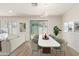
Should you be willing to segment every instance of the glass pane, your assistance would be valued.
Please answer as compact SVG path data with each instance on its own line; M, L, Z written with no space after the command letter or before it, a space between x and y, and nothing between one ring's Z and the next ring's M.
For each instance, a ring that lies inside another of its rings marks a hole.
M47 20L31 20L31 33L32 35L41 34L47 33Z

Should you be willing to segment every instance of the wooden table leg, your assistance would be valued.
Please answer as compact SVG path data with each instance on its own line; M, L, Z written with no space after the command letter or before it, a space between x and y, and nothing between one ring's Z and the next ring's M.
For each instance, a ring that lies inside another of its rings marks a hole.
M42 53L51 53L51 48L49 47L43 47L42 49Z

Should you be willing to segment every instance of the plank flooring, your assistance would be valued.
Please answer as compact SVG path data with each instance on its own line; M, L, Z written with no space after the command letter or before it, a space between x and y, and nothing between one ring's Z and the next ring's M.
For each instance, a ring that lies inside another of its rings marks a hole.
M41 51L41 49L36 51L33 51L32 48L31 42L26 42L24 43L14 51L8 56L63 56L64 56L63 52L61 55L60 54L58 51L57 54L55 55L56 51L54 50L50 51L53 53L49 54L43 54ZM69 47L68 46L65 50L65 56L75 56L79 56L79 53L77 52L73 49Z

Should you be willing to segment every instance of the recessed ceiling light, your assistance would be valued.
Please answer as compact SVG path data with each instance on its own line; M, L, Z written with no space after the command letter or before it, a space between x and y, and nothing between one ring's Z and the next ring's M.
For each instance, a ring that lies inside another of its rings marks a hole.
M39 4L35 3L32 3L32 6L37 6Z
M13 13L13 10L9 10L9 13Z

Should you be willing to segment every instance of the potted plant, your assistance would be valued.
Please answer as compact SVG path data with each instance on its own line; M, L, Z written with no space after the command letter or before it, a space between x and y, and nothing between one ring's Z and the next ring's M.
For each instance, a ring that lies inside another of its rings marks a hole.
M61 30L56 26L54 26L53 31L55 36L57 36Z

